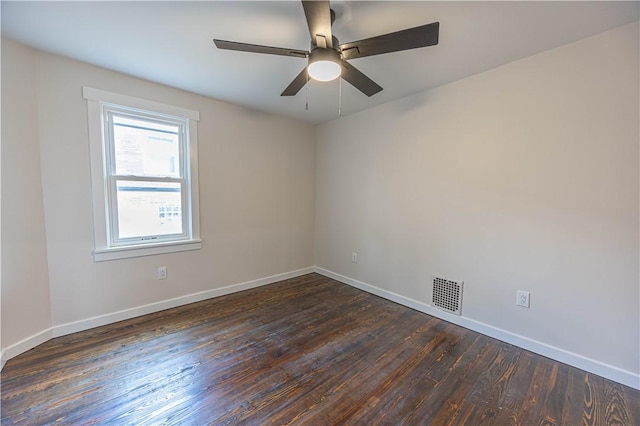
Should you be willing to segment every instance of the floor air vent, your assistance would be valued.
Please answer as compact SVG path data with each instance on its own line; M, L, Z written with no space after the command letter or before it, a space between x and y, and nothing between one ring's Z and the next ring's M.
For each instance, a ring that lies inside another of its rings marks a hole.
M457 315L461 315L461 309L463 285L462 281L459 282L448 280L449 279L433 276L433 295L432 297L433 305L438 308Z

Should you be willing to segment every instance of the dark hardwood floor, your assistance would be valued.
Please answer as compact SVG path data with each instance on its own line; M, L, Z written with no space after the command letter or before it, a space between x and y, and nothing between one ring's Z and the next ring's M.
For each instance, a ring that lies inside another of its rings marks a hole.
M640 392L396 304L314 273L298 278L125 321L52 340L9 361L1 373L2 425L80 424L137 425L275 424L434 425L640 425Z

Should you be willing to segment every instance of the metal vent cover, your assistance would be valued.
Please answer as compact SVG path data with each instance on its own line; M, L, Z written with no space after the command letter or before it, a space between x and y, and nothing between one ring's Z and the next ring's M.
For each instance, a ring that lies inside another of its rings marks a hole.
M432 301L434 306L443 310L457 315L461 315L461 310L463 287L463 281L459 282L440 277L433 276L433 290Z

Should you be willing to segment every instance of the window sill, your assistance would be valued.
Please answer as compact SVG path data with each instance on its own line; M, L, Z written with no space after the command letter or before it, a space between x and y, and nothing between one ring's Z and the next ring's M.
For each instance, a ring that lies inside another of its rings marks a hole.
M93 254L95 262L114 260L128 258L155 255L201 249L202 244L202 240L198 239L175 242L169 242L121 247L98 249L94 250Z

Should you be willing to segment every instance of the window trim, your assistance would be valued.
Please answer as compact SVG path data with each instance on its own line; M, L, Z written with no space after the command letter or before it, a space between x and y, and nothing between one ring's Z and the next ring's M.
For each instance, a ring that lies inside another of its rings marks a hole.
M119 94L84 86L82 95L87 102L93 214L94 244L93 256L95 261L102 261L201 249L199 218L199 198L197 150L197 123L200 117L198 111ZM125 110L129 108L184 118L188 121L185 130L189 137L185 160L190 176L186 190L186 202L191 211L191 238L142 244L116 245L110 244L109 227L109 206L107 200L109 186L106 157L108 153L109 145L106 141L106 136L104 106L115 106Z

